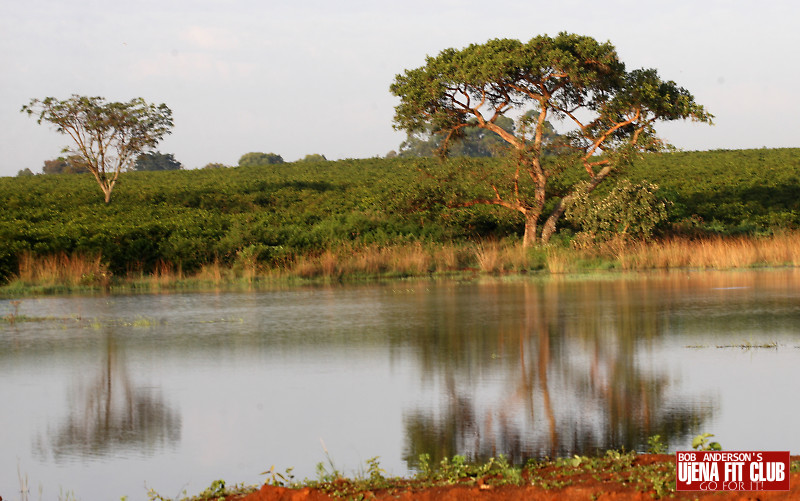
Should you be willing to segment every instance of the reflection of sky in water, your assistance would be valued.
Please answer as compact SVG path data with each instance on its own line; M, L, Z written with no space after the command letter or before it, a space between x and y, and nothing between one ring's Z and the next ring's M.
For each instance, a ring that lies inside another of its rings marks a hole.
M5 499L18 488L17 467L29 477L34 494L41 482L47 499L61 488L75 490L80 499L146 498L144 483L171 497L185 487L195 494L217 479L257 483L273 463L279 471L292 466L299 477L313 477L315 463L325 460L322 440L339 468L351 473L375 455L390 473L402 475L419 452L484 455L511 451L521 455L559 454L623 445L640 448L649 432L669 435L672 448L687 448L692 435L710 431L728 449L787 449L800 453L800 437L794 425L796 383L800 376L800 272L792 270L756 273L691 273L618 280L488 281L478 284L400 282L387 285L297 289L258 292L24 299L19 314L54 318L0 329L0 392L6 412L0 413L0 481ZM774 342L779 349L715 348L719 345ZM112 438L105 443L84 443L105 436L103 417L111 415ZM110 390L118 412L107 414L102 407ZM8 302L1 301L0 314L7 314ZM138 418L125 421L132 408Z

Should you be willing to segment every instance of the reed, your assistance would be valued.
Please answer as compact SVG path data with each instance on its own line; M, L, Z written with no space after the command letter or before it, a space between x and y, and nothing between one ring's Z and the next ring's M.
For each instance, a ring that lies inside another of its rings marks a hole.
M106 287L110 283L111 275L102 262L100 255L93 256L76 253L70 254L62 253L40 256L25 252L19 257L19 272L17 279L21 282L46 286L64 286L69 287L92 286Z
M221 264L218 258L212 262L202 266L200 270L195 274L193 278L204 282L209 282L219 286L223 281L227 281L232 278L233 273L231 269Z
M417 242L416 243L406 244L393 249L391 252L387 252L389 258L388 262L395 273L406 276L423 275L432 270L433 260L431 253L424 248L421 243Z
M330 250L326 250L317 258L318 264L317 268L319 274L325 278L331 278L338 277L341 271L340 258L337 254Z
M259 265L257 257L252 248L249 248L238 251L232 267L232 270L236 276L239 276L249 283L252 283L256 278L259 273Z
M151 274L145 280L152 289L157 290L171 285L183 279L183 275L181 267L165 261L159 260L156 264ZM145 279L144 274L143 276L140 271L140 279Z
M583 254L583 251L569 250L555 247L547 248L547 251L545 257L545 267L548 272L554 274L561 274L573 271L576 260L574 256Z
M767 266L800 266L800 233L792 232L763 238L745 237L717 237L698 239L672 238L650 243L638 243L632 244L619 251L614 257L618 259L622 268L631 270L644 269L696 268L707 269L734 269Z
M471 258L470 253L461 247L450 244L445 244L433 249L432 254L432 266L434 270L444 272L462 269Z
M376 276L384 274L401 275L405 276L425 274L433 268L435 261L430 252L420 242L389 247L344 245L331 249L327 249L316 255L312 254L296 256L288 270L289 276L298 276L304 278L316 278L334 279L347 275L357 275Z
M159 290L168 288L218 286L224 284L252 285L296 278L315 280L368 279L382 277L414 276L479 270L484 273L523 273L536 270L557 274L604 269L642 270L686 268L723 270L771 266L800 266L800 232L789 232L767 237L725 237L697 238L675 237L649 242L613 242L595 246L574 247L554 245L525 249L518 240L488 240L476 243L431 243L411 242L391 246L346 244L316 252L296 255L291 259L270 265L258 261L254 254L239 254L230 265L217 259L203 266L195 274L187 275L179 264L159 261L149 275L137 269L124 277L113 277L114 286ZM112 285L112 278L99 256L59 254L40 256L25 252L19 258L19 274L4 289L22 291L33 288L53 289L108 288Z
M494 240L478 243L475 247L474 252L474 256L477 262L478 267L482 272L489 273L495 273L502 270L500 245Z

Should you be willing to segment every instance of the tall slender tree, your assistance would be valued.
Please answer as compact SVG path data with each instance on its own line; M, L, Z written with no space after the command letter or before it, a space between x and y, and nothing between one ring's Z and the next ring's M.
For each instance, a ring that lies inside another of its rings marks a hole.
M157 105L149 104L139 97L127 102L106 102L104 98L74 95L62 101L53 97L32 100L20 110L24 113L38 116L37 123L48 122L56 126L56 131L71 137L75 147L66 147L63 151L81 156L85 167L95 178L104 194L105 203L109 204L112 191L122 171L131 167L140 153L153 148L169 133L173 123L171 110L164 104Z

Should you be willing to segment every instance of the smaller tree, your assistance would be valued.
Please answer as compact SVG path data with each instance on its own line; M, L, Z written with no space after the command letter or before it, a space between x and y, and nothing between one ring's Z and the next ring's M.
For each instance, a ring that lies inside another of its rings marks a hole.
M34 176L34 173L29 169L31 168L26 168L18 171L17 176L18 177Z
M240 158L238 162L239 167L269 165L285 163L281 155L272 153L254 152L243 154Z
M605 197L591 191L590 182L585 181L576 186L573 197L566 205L565 216L568 221L581 227L582 231L578 235L578 244L594 243L614 239L624 242L630 239L639 239L646 240L651 237L655 228L667 219L667 203L657 195L658 186L647 181L634 184L626 179L621 179Z
M71 174L88 173L89 171L85 165L85 161L78 155L71 155L67 157L59 157L55 159L45 161L42 170L43 174Z
M216 162L206 164L203 168L204 169L212 169L229 168L229 166L222 163Z
M297 161L300 162L320 162L327 161L327 159L324 155L320 154L308 154L303 158Z
M175 159L173 154L163 154L157 151L153 152L148 152L140 154L134 163L133 170L140 171L156 171L179 170L183 168L182 164Z
M48 97L44 99L32 99L29 104L22 107L21 112L38 116L37 123L48 122L56 126L57 132L67 135L75 142L75 149L65 148L64 152L71 152L81 157L86 167L94 176L104 194L106 204L110 202L111 194L121 172L130 168L137 157L142 151L153 148L170 130L173 125L170 109L164 104L156 105L148 104L140 97L127 102L106 102L104 98L74 95L64 100Z

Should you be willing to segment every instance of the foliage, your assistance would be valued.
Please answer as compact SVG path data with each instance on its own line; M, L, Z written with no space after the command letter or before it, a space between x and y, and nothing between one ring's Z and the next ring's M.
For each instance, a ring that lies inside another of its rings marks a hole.
M709 441L709 438L714 436L714 434L707 433L703 433L693 438L692 443L692 448L696 450L703 451L718 451L723 450L721 446L718 442L714 441Z
M214 162L206 164L203 168L204 169L212 169L229 168L229 166L221 163L215 162Z
M156 151L154 152L146 152L139 155L134 164L132 170L139 171L155 171L178 170L183 168L182 164L175 159L173 154L164 154Z
M648 438L648 453L653 454L663 454L667 452L667 446L664 442L662 436L657 434L652 436Z
M259 166L266 165L271 165L284 163L283 159L280 155L273 153L251 152L241 156L238 162L239 167Z
M532 460L523 466L513 465L502 455L482 463L473 463L458 455L444 459L437 465L430 465L430 459L423 456L418 460L422 466L413 478L387 477L375 457L367 461L367 471L352 478L337 476L328 479L285 482L281 478L274 482L268 479L267 485L294 488L311 488L313 492L298 492L304 496L322 493L337 499L371 499L377 496L404 498L428 497L435 493L442 494L448 486L477 486L480 491L488 490L487 497L510 496L523 492L507 486L518 486L528 492L542 493L555 498L579 493L595 498L609 492L628 492L655 499L675 497L675 460L643 461L633 452L610 450L599 456L577 456L553 459ZM214 499L211 495L219 494L228 496L253 492L255 487L228 488L223 481L216 481L198 496L180 499L187 501ZM160 500L166 499L151 491L149 499ZM567 487L575 487L575 493L558 492ZM791 464L792 472L797 471L798 461Z
M78 155L71 155L67 157L61 157L51 160L46 160L42 170L44 174L71 174L88 173L89 171L84 160Z
M508 154L509 150L508 144L495 134L479 127L468 127L463 129L463 133L459 136L452 138L449 142L445 142L446 134L434 132L431 125L426 125L423 132L409 132L407 138L399 147L399 152L391 152L387 157L397 156L404 157L431 157L445 154L452 157L462 156L475 157L502 157ZM560 137L550 123L546 121L543 127L543 148L544 156L555 155L555 147ZM502 129L512 134L519 128L527 127L532 114L528 111L519 121L516 125L513 119L505 116L499 116L496 122Z
M286 468L285 475L275 470L275 465L272 465L270 469L260 474L264 475L268 475L264 483L267 485L280 486L278 487L292 486L295 482L292 467Z
M509 178L502 184L489 182L494 196L465 199L459 205L491 204L521 213L525 219L524 244L536 241L539 219L547 208L548 187L567 165L579 161L588 175L588 182L580 189L591 191L614 171L629 164L633 152L660 148L661 143L655 135L655 122L689 118L710 123L711 115L695 102L691 94L671 81L663 81L653 69L626 70L611 43L600 43L590 37L561 33L557 37L538 36L526 43L508 39L496 39L459 50L446 48L435 57L428 57L424 66L397 75L389 90L401 99L395 110L395 127L411 134L427 129L443 136L440 151L446 151L451 141L464 136L467 130L477 128L499 136L514 153L515 161L508 166ZM546 128L550 117L561 119L573 127L562 136L561 147L565 161L544 166ZM552 208L542 230L541 242L548 241L574 192L567 190ZM526 117L518 131L508 131L497 122L510 113L518 113Z
M575 195L567 206L564 218L581 227L583 240L591 242L603 241L615 238L626 240L632 239L647 240L652 236L654 228L667 219L666 203L656 196L658 187L652 183L642 182L634 184L624 179L618 182L605 196L590 192L588 182L580 183L575 190Z
M56 131L69 136L75 144L75 149L65 148L64 152L72 152L82 159L82 166L92 173L104 194L106 205L110 202L111 193L121 172L131 167L134 160L142 151L154 147L170 130L173 124L170 109L164 104L156 105L148 104L141 98L136 98L126 103L118 102L106 103L104 98L74 95L62 101L52 97L31 100L29 104L22 107L22 112L39 117L37 123L48 122L56 126Z
M66 255L100 256L104 269L115 277L169 267L191 273L215 262L230 266L245 258L266 266L290 263L300 254L320 257L325 250L371 248L377 252L388 246L409 246L416 243L432 246L460 245L472 249L475 239L520 237L525 223L517 214L490 206L451 207L453 199L490 194L480 175L501 177L504 168L503 159L457 157L444 162L426 158L345 160L326 163L295 163L264 168L210 169L124 173L113 205L97 205L93 181L87 176L33 176L0 178L0 283L19 273L19 257L28 254L34 257ZM715 233L771 234L800 227L800 149L647 154L628 173L633 184L645 181L661 186L657 194L668 199L668 231L687 232L686 221L694 217L700 222L690 230L700 235ZM463 266L464 258L453 258L451 266Z
M27 176L31 176L36 175L29 169L31 168L26 168L18 171L17 176L20 177Z
M634 183L646 180L660 186L659 193L671 202L669 208L669 221L675 230L693 236L711 233L726 235L735 234L766 234L800 227L800 149L781 149L719 150L703 152L681 152L645 155L626 172L627 177Z
M324 155L320 154L308 154L303 158L297 161L300 162L322 162L327 161L327 159Z
M403 157L431 157L445 152L451 156L490 157L502 156L507 146L497 135L480 128L474 127L466 128L462 134L450 141L445 141L446 137L443 133L434 131L431 125L426 125L423 131L417 132L409 132L407 138L400 146L398 156ZM511 133L515 130L515 123L510 117L500 116L497 121L498 126Z

